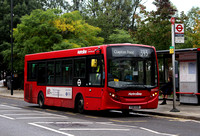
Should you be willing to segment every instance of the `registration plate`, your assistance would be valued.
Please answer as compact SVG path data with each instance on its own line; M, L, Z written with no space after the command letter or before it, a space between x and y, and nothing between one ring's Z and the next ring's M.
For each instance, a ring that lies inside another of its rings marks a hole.
M136 109L141 109L141 106L137 105L135 106L129 106L129 109L133 109L131 110Z

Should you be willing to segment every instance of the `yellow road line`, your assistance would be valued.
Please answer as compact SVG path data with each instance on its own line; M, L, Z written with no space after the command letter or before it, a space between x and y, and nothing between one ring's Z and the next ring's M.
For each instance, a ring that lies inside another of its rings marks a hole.
M54 112L58 112L57 111L49 109L46 109L46 111Z
M95 118L95 119L99 117L89 116L84 116L90 118Z
M71 112L67 112L64 114L73 115L78 115L76 114Z

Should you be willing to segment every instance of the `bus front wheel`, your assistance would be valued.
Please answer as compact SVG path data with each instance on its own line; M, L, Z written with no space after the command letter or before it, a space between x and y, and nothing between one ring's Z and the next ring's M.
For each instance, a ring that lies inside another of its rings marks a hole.
M130 110L128 110L124 109L123 111L122 109L122 113L124 116L128 116L130 113L129 114Z
M38 96L38 103L40 108L44 108L44 96L42 92L40 92Z

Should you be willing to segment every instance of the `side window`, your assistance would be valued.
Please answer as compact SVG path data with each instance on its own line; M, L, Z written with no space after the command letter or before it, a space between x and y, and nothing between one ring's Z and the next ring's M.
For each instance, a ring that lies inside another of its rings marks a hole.
M48 62L47 65L47 84L49 85L53 85L54 83L54 62Z
M56 61L55 64L55 83L56 85L60 85L61 83L62 76L61 73L61 61Z
M104 64L103 59L100 58L102 57L96 56L92 56L94 57L89 57L88 62L89 79L89 86L100 86L104 84L105 79L105 75Z
M65 85L72 85L72 60L64 60L62 63L62 84Z
M36 76L37 78L36 74L37 64L35 63L28 63L27 76L28 76L27 79L29 80L33 80L31 81L36 80Z
M75 59L74 62L74 77L85 78L86 72L86 63L85 59Z
M37 76L38 84L45 84L46 83L46 79L45 81L46 77L45 74L46 76L45 72L46 74L46 69L45 71L46 67L46 63L42 62L43 63L39 63L38 66L38 75Z

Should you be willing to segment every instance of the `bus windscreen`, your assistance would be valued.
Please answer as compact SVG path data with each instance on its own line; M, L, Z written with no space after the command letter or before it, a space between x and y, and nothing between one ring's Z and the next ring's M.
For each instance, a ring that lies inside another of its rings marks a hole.
M108 59L108 86L113 88L122 89L130 89L134 88L141 89L147 88L146 89L155 87L157 84L156 60L155 55L155 51L151 48L140 47L126 46L127 47L121 46L117 46L115 47L111 47L107 49Z

